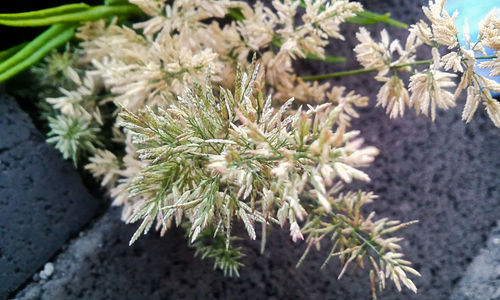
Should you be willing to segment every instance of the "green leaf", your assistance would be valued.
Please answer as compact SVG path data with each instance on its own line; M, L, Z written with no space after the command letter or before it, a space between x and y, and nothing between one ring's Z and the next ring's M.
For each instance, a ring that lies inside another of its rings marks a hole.
M228 12L225 17L235 21L243 21L245 18L242 12L242 8L240 7L230 7L229 9L228 7Z

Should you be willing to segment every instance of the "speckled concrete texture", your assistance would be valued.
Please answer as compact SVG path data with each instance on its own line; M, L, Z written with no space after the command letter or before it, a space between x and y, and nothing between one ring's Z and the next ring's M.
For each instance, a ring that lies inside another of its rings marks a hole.
M463 277L457 287L454 291L451 298L453 300L484 300L482 299L500 300L500 224L497 224L497 226L491 233L486 245L474 259L467 269Z
M470 263L483 246L500 215L500 134L481 108L472 122L466 126L459 118L465 99L458 100L458 108L439 113L434 123L410 110L402 119L390 120L380 108L375 108L373 99L380 85L372 79L372 74L331 81L372 97L370 108L361 110L361 118L353 123L353 128L360 130L367 143L378 147L381 151L374 164L366 170L372 179L372 183L358 186L375 192L381 197L366 210L375 209L378 218L387 217L407 221L418 219L419 223L399 232L404 237L403 250L423 277L414 279L419 291L416 295L406 289L400 294L390 282L387 289L379 294L379 299L448 299ZM259 255L259 242L242 241L246 249L245 266L240 278L224 278L220 272L213 272L211 263L193 257L194 251L188 248L181 230L173 229L161 239L156 232L148 234L130 248L128 242L136 227L132 225L125 225L119 221L119 209L113 208L78 239L74 240L54 261L55 271L51 278L33 282L17 295L18 299L281 299L370 299L369 276L362 270L352 269L340 280L336 281L340 268L334 261L323 270L319 270L328 249L311 254L300 269L294 267L304 248L304 243L292 244L287 232L275 230L269 238L265 255ZM308 62L297 64L301 74L315 74L359 67L351 52L356 43L353 38L358 26L345 26L346 42L334 42L328 52L348 57L348 64L336 65ZM379 13L390 11L394 18L411 23L421 18L420 1L406 0L364 1L366 8ZM405 39L406 30L389 27L390 36ZM388 26L376 25L368 28L374 34Z
M91 196L81 182L79 176L71 164L63 160L58 152L50 145L46 144L41 134L36 130L28 116L19 108L14 99L3 95L0 99L0 263L0 299L6 298L8 294L18 288L24 282L53 255L95 215L101 202Z

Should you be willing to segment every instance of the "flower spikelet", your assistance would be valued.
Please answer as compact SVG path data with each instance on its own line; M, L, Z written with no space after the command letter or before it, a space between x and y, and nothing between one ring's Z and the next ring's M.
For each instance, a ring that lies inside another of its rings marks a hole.
M451 17L444 8L447 0L437 0L435 1L429 1L429 6L425 6L422 8L424 13L427 17L431 23L432 31L433 36L432 37L433 41L437 43L448 47L448 49L452 49L458 45L458 41L457 37L458 31L454 24L455 21L458 15L458 11L455 11Z
M457 76L456 74L443 72L432 69L420 73L418 73L410 77L409 90L411 92L410 101L411 105L417 105L417 113L422 113L427 116L430 110L432 120L435 121L436 111L436 107L443 109L447 109L455 106L456 104L452 93L445 89L447 88L455 86L455 84L451 79Z
M383 77L378 77L379 81L385 82L383 86L380 89L377 95L377 106L381 106L385 108L387 113L389 114L390 118L395 118L399 116L399 115L403 116L405 108L405 106L410 106L410 98L407 90L404 83L400 78L396 76L392 76L391 78Z

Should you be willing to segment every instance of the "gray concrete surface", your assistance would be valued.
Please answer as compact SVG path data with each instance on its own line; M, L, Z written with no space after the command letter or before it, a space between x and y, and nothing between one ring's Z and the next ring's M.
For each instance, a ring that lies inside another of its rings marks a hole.
M483 300L487 299L492 300L500 300L500 223L495 228L490 234L489 238L485 246L473 260L467 269L452 295L451 300Z
M59 153L52 146L45 143L45 139L34 126L29 118L19 107L13 98L0 95L0 108L0 299L6 298L9 293L15 290L23 283L52 256L96 214L102 201L98 200L91 196L82 184L78 174L70 163L63 160Z

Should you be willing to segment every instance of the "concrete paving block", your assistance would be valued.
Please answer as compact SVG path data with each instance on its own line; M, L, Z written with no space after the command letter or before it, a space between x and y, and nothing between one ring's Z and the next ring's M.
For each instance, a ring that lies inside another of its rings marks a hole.
M500 300L500 222L495 229L491 233L486 245L472 261L460 282L457 286L452 295L451 300L482 300L486 299L495 300Z
M82 183L78 174L70 162L63 160L61 155L50 145L46 143L44 138L36 129L27 115L19 107L13 98L1 94L0 99L0 299L6 298L9 293L15 290L34 274L36 270L45 264L47 260L57 252L64 243L94 217L101 206L102 201L91 196Z

